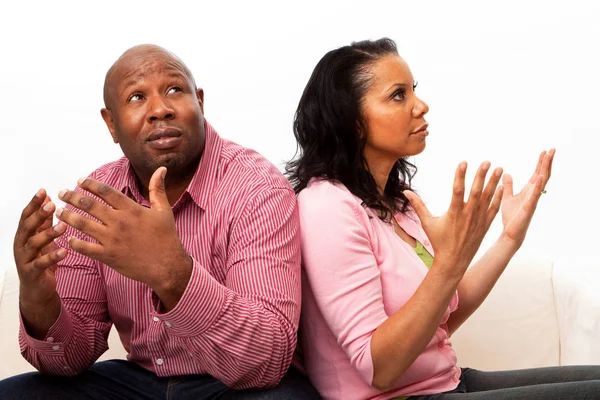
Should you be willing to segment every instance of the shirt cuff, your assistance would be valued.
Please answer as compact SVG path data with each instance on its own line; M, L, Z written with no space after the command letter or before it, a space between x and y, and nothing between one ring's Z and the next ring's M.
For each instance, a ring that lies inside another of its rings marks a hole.
M209 329L222 313L227 299L227 289L217 281L195 260L193 260L193 269L187 286L180 300L174 308L166 313L160 313L159 308L154 307L153 317L157 318L162 321L167 328L169 332L176 336L185 337L189 337L196 336L203 333Z
M63 354L65 346L70 342L73 330L73 325L70 313L61 303L61 310L59 316L47 333L43 340L39 340L32 337L28 334L20 312L19 315L21 328L28 346L32 349L39 352L55 355Z

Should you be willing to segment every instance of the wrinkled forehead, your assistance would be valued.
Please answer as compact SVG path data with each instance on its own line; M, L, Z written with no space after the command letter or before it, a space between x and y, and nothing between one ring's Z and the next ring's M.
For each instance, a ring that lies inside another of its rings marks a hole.
M178 60L172 58L162 57L147 58L134 61L122 66L116 71L113 84L117 88L121 88L134 82L146 79L151 76L156 75L181 76L193 82L186 70Z
M108 72L106 78L104 91L105 103L117 96L129 86L150 77L159 75L176 77L180 77L187 80L191 88L195 90L196 86L193 76L185 64L177 57L169 53L162 51L147 51L143 52L137 52L130 54L125 54L117 60Z

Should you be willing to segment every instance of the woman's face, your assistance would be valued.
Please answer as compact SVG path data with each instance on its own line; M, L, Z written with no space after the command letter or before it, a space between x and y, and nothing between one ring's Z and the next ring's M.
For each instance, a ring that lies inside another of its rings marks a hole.
M401 157L419 154L424 150L428 133L427 124L424 118L429 109L427 104L417 97L414 90L415 84L411 71L403 59L395 55L388 55L377 62L369 69L372 76L371 86L362 101L362 112L366 133L366 142L363 155L369 164L376 162L387 162L392 163Z

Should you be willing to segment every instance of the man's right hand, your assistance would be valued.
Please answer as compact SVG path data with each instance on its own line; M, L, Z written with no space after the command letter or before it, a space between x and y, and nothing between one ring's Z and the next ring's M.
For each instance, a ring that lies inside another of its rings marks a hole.
M41 308L52 303L52 299L56 298L56 286L55 273L57 262L63 259L67 254L66 249L59 248L53 241L66 231L67 225L63 222L59 222L56 226L52 226L55 207L44 189L40 189L29 203L22 213L14 241L14 256L20 281L20 299L22 307Z

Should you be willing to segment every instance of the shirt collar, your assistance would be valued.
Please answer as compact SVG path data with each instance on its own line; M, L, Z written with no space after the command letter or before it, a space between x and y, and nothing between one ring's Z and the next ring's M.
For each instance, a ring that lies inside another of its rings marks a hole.
M201 208L205 210L208 204L209 199L218 180L219 174L218 164L222 146L222 142L218 134L209 123L205 120L205 144L202 156L196 171L184 193L188 193L194 202ZM125 162L122 165L122 172L114 184L114 188L127 195L127 191L138 203L144 203L144 199L139 190L138 183L134 172L129 160L125 158Z

